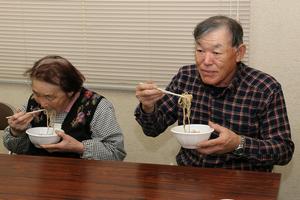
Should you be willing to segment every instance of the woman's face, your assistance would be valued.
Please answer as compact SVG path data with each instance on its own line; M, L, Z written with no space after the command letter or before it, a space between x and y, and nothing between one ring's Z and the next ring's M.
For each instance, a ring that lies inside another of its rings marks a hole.
M58 112L60 112L66 109L69 104L71 100L72 92L68 93L63 92L59 86L35 79L33 79L32 82L32 90L34 99L44 108L48 110L54 110Z

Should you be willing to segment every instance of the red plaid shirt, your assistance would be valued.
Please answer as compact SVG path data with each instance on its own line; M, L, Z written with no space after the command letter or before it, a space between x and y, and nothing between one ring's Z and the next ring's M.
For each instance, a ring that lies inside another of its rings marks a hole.
M195 150L181 148L176 158L178 165L185 165L203 167L214 167L236 169L262 171L271 171L274 165L285 165L291 160L294 150L294 144L292 140L285 102L281 86L274 78L267 74L249 67L240 62L235 78L227 88L218 88L206 85L202 82L198 71L195 65L186 66L182 67L169 84L166 89L179 94L187 92L193 95L190 119L192 124L206 124L211 121L227 128L240 135L244 135L246 138L243 156L237 156L232 153L228 153L219 155L202 155ZM183 124L183 111L178 105L178 97L170 95L166 95L156 103L155 111L150 114L144 113L139 105L135 112L136 119L142 127L145 134L153 137L157 136L165 131L167 127L173 124L177 121L179 125ZM216 132L211 137L218 137Z

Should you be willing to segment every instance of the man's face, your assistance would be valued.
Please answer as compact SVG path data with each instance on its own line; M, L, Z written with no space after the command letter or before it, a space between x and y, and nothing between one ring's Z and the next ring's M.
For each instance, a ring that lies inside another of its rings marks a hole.
M232 47L232 37L226 27L221 27L208 33L202 37L196 42L195 53L195 58L196 64L202 80L205 84L212 85L218 87L225 87L229 85L235 73L237 68L236 64L243 57L239 55L239 48L235 47Z

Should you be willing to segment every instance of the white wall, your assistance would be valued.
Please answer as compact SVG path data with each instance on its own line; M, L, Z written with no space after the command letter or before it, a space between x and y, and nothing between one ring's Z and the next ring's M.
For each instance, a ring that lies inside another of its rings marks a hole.
M250 59L250 65L254 66L271 74L281 83L284 91L292 132L292 137L296 146L293 160L286 166L281 167L276 167L275 171L282 173L282 177L279 198L281 200L287 200L300 199L299 180L300 182L300 152L297 150L300 143L300 137L298 134L300 131L300 125L299 121L300 117L300 92L299 88L300 84L300 42L299 38L300 34L300 28L299 24L300 18L300 0L289 0L285 1L277 0L253 0L251 2L251 6Z
M289 0L285 1L275 0L251 0L251 22L250 45L250 65L271 74L280 81L283 87L292 130L292 136L296 146L295 154L291 163L286 166L279 166L275 168L276 172L282 173L282 177L279 198L281 200L293 200L300 199L300 192L298 184L300 175L300 154L297 147L300 143L300 136L296 133L300 132L299 114L300 112L300 91L298 87L300 83L299 77L300 73L300 43L298 38L300 35L300 28L299 24L300 18L300 1L296 0ZM155 138L150 138L143 135L140 127L135 121L133 114L137 101L133 91L118 91L98 90L99 93L105 96L114 104L119 122L124 132L126 149L128 154L126 161L133 162L141 162L167 164L175 163L175 156L179 147L177 143L167 130L165 134ZM5 84L0 84L0 101L7 102L15 106L20 106L27 98L30 91L28 86Z

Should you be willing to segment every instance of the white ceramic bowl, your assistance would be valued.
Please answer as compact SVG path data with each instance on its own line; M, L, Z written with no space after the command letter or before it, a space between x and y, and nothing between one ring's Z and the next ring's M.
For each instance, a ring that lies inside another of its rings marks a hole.
M206 140L208 140L211 134L214 130L214 129L207 125L201 124L193 124L189 125L185 125L185 128L186 132L184 131L184 127L183 125L177 126L172 128L171 131L174 135L182 147L189 149L196 149L197 147L196 145L200 142Z
M27 129L26 132L28 135L30 140L36 147L40 148L39 144L40 145L45 144L53 144L59 142L60 138L54 131L53 133L53 128L43 127L35 127L33 128Z

